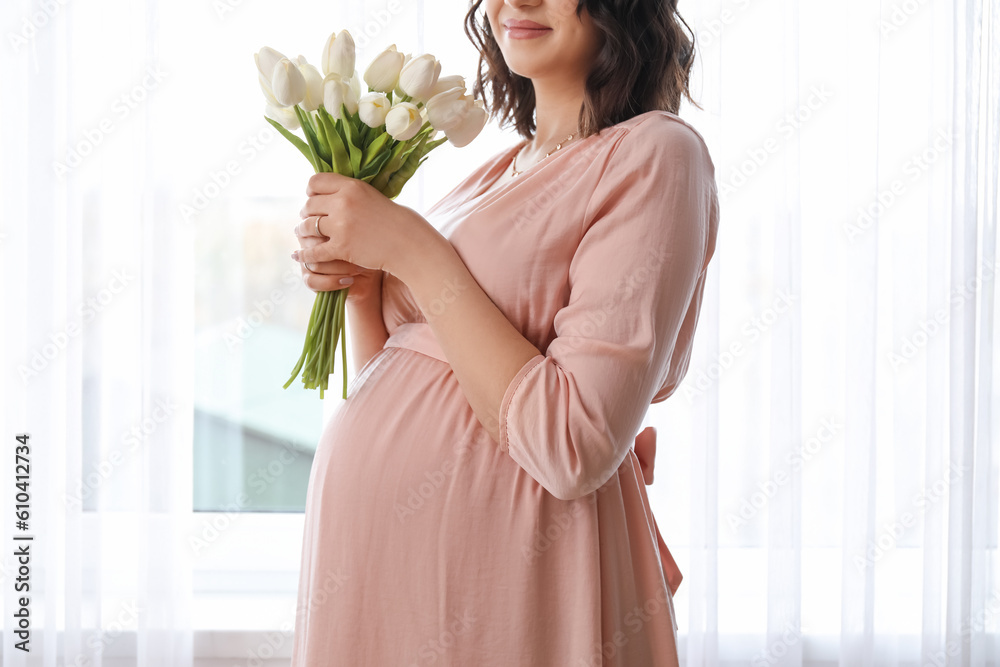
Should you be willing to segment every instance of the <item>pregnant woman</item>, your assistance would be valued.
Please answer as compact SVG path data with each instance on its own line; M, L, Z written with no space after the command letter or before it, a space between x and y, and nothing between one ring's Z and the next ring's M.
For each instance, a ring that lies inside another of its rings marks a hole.
M368 184L331 173L312 176L297 231L305 283L316 291L340 289L352 277L347 310L356 376L318 443L308 488L292 666L634 667L678 665L673 596L682 577L658 531L644 487L652 478L653 430L638 431L650 404L668 399L686 373L719 216L713 163L701 134L676 114L694 54L672 0L533 0L476 0L465 20L482 56L474 94L492 88L491 114L513 123L523 140L489 158L422 215L383 196Z

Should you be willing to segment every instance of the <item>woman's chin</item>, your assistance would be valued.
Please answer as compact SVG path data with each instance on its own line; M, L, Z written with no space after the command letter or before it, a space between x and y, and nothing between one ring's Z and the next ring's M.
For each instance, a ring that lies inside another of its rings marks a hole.
M546 70L545 66L540 66L538 59L518 58L513 58L506 61L511 72L525 78L533 79L543 75Z

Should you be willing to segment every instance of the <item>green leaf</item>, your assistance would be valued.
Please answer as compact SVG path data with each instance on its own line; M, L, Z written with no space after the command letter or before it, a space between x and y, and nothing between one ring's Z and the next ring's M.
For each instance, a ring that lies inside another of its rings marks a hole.
M335 120L335 126L341 138L341 142L345 149L345 154L347 154L348 138L347 132L346 132L344 127L345 123L342 119L337 119L339 120Z
M387 154L387 151L384 150L391 139L391 135L387 133L383 132L376 137L371 143L366 146L362 162L362 168L372 162L373 159L383 153Z
M414 174L422 162L422 154L418 146L416 150L411 151L410 157L406 159L402 167L395 172L389 179L385 189L383 192L388 198L393 199L398 195L405 184ZM420 143L422 144L426 138L426 134Z
M383 151L374 158L367 166L363 167L357 178L370 183L372 179L378 175L384 165L391 157L390 151Z
M448 136L443 136L442 138L432 141L426 144L424 152L425 155L435 148L448 140Z
M410 158L414 153L421 151L426 143L429 133L423 130L422 130L408 142L408 148L402 153L401 160L404 162Z
M361 159L362 155L359 143L359 134L351 114L348 113L346 105L342 103L341 110L343 125L345 131L347 148L349 150L350 160L354 175L359 174L361 167Z
M307 113L296 104L292 107L299 120L307 140L312 148L316 140L315 132L310 119Z
M424 123L420 129L409 141L412 145L418 145L434 131L434 128L428 123Z
M310 146L315 156L315 164L317 173L331 170L329 163L322 157L322 153L319 147L319 140L312 125L311 119L308 114L297 105L294 105L294 110L299 119L305 133Z
M327 134L327 130L324 124L317 117L315 124L315 131L317 135L321 158L328 164L332 164L333 162L330 145L331 141Z
M265 116L265 119L273 126L307 158L315 171L317 167L314 156L310 147L299 137L288 130L279 123L270 118Z
M334 169L337 173L350 176L354 176L351 166L347 150L344 144L343 138L339 130L337 129L338 121L334 119L325 108L321 106L318 111L321 123L325 130L327 138L330 144Z
M408 143L403 141L398 141L392 148L390 152L390 159L384 164L379 173L370 183L379 191L383 191L392 175L396 171L403 165L402 153L408 148Z

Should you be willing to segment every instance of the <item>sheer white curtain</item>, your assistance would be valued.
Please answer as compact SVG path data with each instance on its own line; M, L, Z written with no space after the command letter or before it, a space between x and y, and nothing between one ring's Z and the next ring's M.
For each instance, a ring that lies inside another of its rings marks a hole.
M2 3L4 107L0 124L2 245L2 347L4 351L2 499L4 536L4 665L192 664L190 551L185 538L191 523L191 304L192 270L190 242L171 220L162 195L173 175L156 157L166 137L154 101L159 89L171 83L156 54L156 4L109 1L83 6L61 1L16 1ZM15 526L15 435L29 433L28 529ZM15 535L31 535L27 593L15 593L13 577L26 574L13 556ZM30 652L15 649L18 597L29 596Z
M854 0L808 4L793 0L682 0L679 9L698 37L693 89L703 111L685 104L679 114L701 130L715 159L722 203L722 224L689 373L673 398L650 409L648 423L658 427L657 481L649 489L658 524L685 577L676 597L683 663L690 665L1000 665L1000 584L997 549L1000 515L995 287L1000 129L1000 8L995 0ZM295 581L289 568L255 578L285 596L248 636L203 635L207 605L196 593L198 564L189 542L203 520L191 512L196 291L211 273L195 257L199 234L226 228L239 245L249 214L267 198L294 223L309 169L293 149L266 133L251 54L264 44L315 60L329 31L347 26L358 39L360 64L394 41L403 52L432 52L471 84L476 58L460 27L466 2L366 1L334 6L305 2L6 1L0 5L0 253L0 346L5 351L0 418L6 454L0 466L3 525L3 664L93 665L283 664ZM478 164L517 138L492 126L466 150L440 149L399 200L419 210L431 204ZM15 539L31 534L31 654L15 650ZM15 434L30 433L30 517L27 531L15 525ZM294 514L269 523L293 539L260 533L260 549L297 565ZM230 550L234 574L249 553ZM239 378L221 378L216 386L239 391ZM223 245L214 261L231 263ZM220 618L239 610L216 605Z
M705 111L681 111L702 130L713 149L723 202L719 246L692 367L679 393L649 417L662 433L658 479L652 493L663 532L686 576L678 594L686 664L1000 665L1000 582L997 565L998 475L996 369L996 234L1000 130L1000 5L993 0L802 3L792 0L709 1L679 4L700 39L700 67L694 79Z

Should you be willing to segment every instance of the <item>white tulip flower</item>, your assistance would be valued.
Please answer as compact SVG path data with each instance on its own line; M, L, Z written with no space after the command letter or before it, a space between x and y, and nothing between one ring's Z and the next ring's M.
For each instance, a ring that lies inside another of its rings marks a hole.
M396 44L391 44L374 59L364 73L364 81L372 91L387 93L391 91L397 86L399 75L405 62L405 55L396 50Z
M350 83L344 80L337 74L331 72L324 80L324 106L334 119L341 119L341 104L347 105L348 113L353 114L358 111L358 99Z
M393 91L394 96L398 98L404 97L405 93L400 86L397 78L397 83ZM407 52L404 56L403 64L401 70L406 67L411 59L411 54Z
M330 35L324 47L321 64L324 76L336 74L345 79L351 76L355 69L356 55L355 43L350 33L346 29Z
M420 108L420 112L423 123L429 123L428 113L426 104ZM434 128L428 136L428 141L434 140L439 133L438 129Z
M260 86L267 103L276 106L281 106L275 97L271 87L270 79L264 77L264 75L259 73L258 76Z
M300 127L300 122L292 107L284 107L270 104L266 104L264 112L265 116L277 122L290 131L294 131Z
M281 53L269 47L265 46L260 49L254 56L256 64L260 73L264 77L270 82L275 66L279 61L286 57Z
M435 85L430 94L429 98L455 87L461 88L464 94L466 90L465 78L460 75L449 75L444 77L439 77Z
M391 137L399 141L405 141L410 139L418 133L422 126L423 122L419 109L413 104L409 102L401 102L396 104L387 112L385 120L386 130Z
M358 111L360 119L369 127L379 127L385 123L386 114L390 110L391 105L385 93L377 91L372 91L361 96L358 103Z
M307 111L314 111L323 104L324 96L324 82L323 77L316 68L316 67L308 63L304 57L300 55L297 59L297 64L304 77L306 84L306 90L304 98L300 105Z
M297 64L286 58L282 58L277 64L271 77L271 88L276 99L280 105L288 107L298 104L304 100L306 93L306 81Z
M259 72L259 83L266 100L270 104L277 106L281 106L275 98L273 92L271 85L271 77L278 62L286 56L269 47L264 46L253 55Z
M472 105L472 100L465 93L463 88L455 87L439 93L430 98L425 105L428 120L432 126L445 132L463 122L468 106Z
M462 122L450 129L443 131L454 147L464 147L477 137L487 122L487 115L482 100L477 100L467 107Z
M358 75L358 72L355 70L352 77L348 81L351 88L354 93L355 100L359 100L362 94L361 79Z
M418 102L426 101L430 97L441 71L441 64L432 54L422 54L406 63L401 71L398 84L400 89L412 99Z

